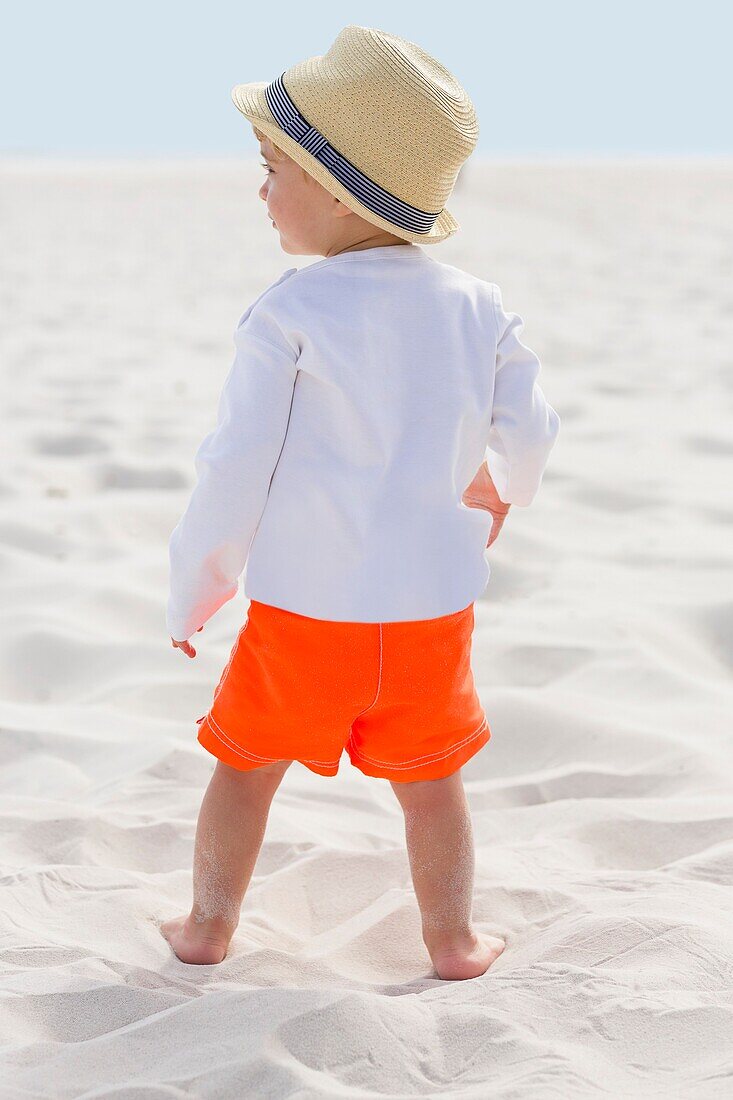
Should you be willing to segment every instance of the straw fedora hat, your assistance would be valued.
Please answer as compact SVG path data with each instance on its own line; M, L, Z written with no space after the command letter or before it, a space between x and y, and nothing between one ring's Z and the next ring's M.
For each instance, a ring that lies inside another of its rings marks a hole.
M406 240L418 243L436 243L454 234L461 226L445 206L462 165L475 148L479 128L473 103L459 82L443 65L417 45L398 36L369 27L349 25L342 29L327 52L295 64L271 81L238 84L231 91L232 100L240 112L334 196L367 221Z

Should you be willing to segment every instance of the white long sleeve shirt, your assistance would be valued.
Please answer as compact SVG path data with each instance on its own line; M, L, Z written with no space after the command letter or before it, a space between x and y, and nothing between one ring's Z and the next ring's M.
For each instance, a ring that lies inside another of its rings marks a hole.
M304 615L331 620L367 622L426 619L458 611L482 594L491 573L485 554L493 517L488 511L462 503L462 495L485 458L501 500L526 507L535 497L561 422L538 385L539 358L521 342L522 317L504 311L498 286L433 258L422 245L405 244L347 252L286 271L247 308L234 333L236 353L220 397L216 427L202 442L194 458L198 481L169 543L170 579L166 627L174 640L186 640L235 594L244 570L244 596Z

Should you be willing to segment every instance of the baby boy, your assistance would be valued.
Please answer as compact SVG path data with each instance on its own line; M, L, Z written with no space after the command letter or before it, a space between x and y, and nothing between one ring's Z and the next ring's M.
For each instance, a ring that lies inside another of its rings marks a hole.
M432 247L460 228L446 206L462 164L475 146L479 128L471 100L453 75L418 45L386 32L352 25L342 30L326 54L296 64L270 82L238 85L231 94L259 140L266 176L259 193L284 253L322 257L304 268L289 268L250 304L234 332L236 355L220 396L217 424L196 453L197 486L170 542L171 588L166 618L173 645L194 658L190 638L236 593L243 570L249 607L206 714L199 719L198 741L218 761L201 806L196 833L191 913L165 922L161 929L178 958L189 963L219 964L226 955L264 836L271 801L287 769L295 761L321 776L336 776L343 751L364 775L389 781L404 814L407 851L427 951L439 978L459 981L483 974L505 947L505 940L478 930L471 919L475 849L461 769L492 737L470 668L474 607L490 576L484 550L496 539L510 506L531 504L559 430L559 419L537 384L540 361L519 339L523 319L505 311L498 286L434 258Z

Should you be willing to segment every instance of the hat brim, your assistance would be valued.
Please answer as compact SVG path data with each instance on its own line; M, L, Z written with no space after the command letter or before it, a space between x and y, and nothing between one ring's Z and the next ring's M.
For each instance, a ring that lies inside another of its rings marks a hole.
M328 191L361 217L378 227L411 242L428 244L440 242L456 233L461 226L446 207L442 210L430 231L426 233L416 233L402 228L382 218L366 207L332 175L324 165L282 130L269 109L264 91L269 82L252 82L236 85L231 92L232 100L239 111Z

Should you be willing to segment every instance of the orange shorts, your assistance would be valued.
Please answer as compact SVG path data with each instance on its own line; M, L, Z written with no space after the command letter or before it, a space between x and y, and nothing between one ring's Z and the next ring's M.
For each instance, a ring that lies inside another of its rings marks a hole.
M218 759L237 770L249 770L283 760L296 760L317 774L335 776L345 748L352 764L366 775L397 781L434 780L454 773L487 742L492 734L474 685L470 659L474 614L473 602L458 612L427 620L368 623L316 619L251 599L246 620L234 644L207 714L199 720L198 742Z

